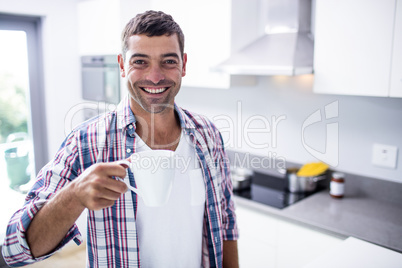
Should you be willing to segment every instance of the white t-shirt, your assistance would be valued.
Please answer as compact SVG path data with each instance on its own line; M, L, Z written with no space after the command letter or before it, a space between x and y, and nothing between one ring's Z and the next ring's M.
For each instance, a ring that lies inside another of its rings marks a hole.
M170 267L178 268L201 267L202 245L202 235L205 200L205 189L204 182L194 147L188 135L182 133L179 144L175 152L176 162L175 178L169 200L165 206L159 207L150 207L145 205L141 197L138 195L138 206L136 219L138 236L141 267L148 268ZM136 141L136 151L152 150L137 136Z

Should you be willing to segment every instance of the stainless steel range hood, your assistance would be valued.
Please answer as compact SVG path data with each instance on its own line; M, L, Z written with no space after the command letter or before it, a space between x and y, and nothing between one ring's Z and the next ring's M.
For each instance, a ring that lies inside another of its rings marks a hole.
M311 0L261 0L261 7L264 11L263 23L265 23L265 35L259 38L239 51L232 54L230 58L215 67L214 70L237 75L291 75L308 74L313 72L313 58L314 42L310 31L311 21Z

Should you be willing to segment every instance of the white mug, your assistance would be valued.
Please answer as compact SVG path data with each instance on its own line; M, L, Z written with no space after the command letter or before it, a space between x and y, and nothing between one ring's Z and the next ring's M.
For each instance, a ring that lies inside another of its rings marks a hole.
M154 207L163 206L168 202L173 184L175 172L175 160L174 151L166 150L149 150L136 153L130 156L130 161L124 160L118 162L121 164L125 164L132 170L137 188L132 187L129 182L125 182L130 190L134 191L137 194L143 199L145 205Z

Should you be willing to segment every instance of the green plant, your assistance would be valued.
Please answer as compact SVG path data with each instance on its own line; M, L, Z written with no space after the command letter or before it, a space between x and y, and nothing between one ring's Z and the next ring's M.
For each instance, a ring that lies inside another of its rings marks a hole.
M26 93L28 91L22 86L16 80L11 74L3 73L0 76L0 143L4 143L8 135L15 132L28 132L27 120L28 116L28 109Z

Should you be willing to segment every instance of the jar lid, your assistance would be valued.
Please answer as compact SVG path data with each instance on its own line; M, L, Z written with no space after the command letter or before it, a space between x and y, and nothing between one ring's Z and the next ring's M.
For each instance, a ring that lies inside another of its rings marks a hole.
M336 179L344 178L344 173L338 172L334 172L333 174L332 172L332 176L335 180Z

